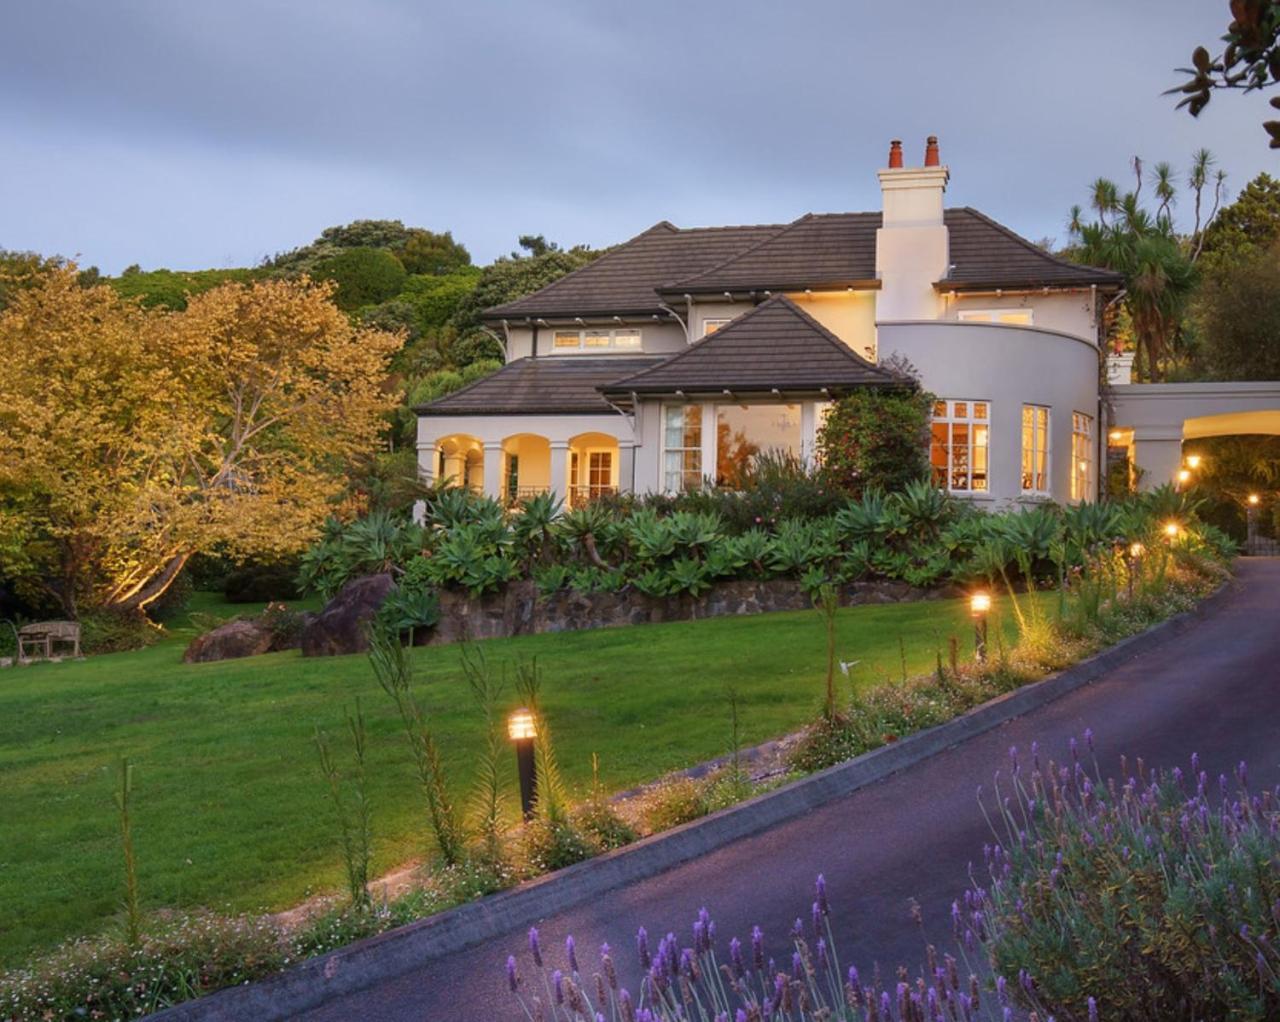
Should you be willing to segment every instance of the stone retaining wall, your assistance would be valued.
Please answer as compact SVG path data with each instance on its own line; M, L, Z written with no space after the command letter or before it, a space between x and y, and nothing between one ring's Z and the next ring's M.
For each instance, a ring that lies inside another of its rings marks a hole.
M511 582L503 591L474 598L465 592L447 591L440 594L441 620L426 642L432 645L461 641L651 623L812 608L812 600L798 581L776 579L760 581L742 580L716 583L704 596L650 597L636 591L584 593L572 589L541 597L532 581ZM840 601L843 606L925 600L957 595L955 588L924 590L899 581L849 583L840 588Z

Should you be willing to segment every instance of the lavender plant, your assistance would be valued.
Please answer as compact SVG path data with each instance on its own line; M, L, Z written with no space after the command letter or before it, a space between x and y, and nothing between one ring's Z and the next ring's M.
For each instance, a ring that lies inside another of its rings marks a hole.
M1103 780L1095 765L1084 766L1080 745L1072 739L1069 763L1042 762L1034 744L1025 769L1012 749L1012 778L997 786L993 821L1000 841L986 850L987 885L975 885L952 910L957 933L968 946L980 946L998 973L1023 977L1016 995L1023 1003L1046 1007L1069 1019L1092 1018L1099 1009L1111 1018L1268 1020L1280 1017L1280 791L1251 791L1245 764L1214 780L1194 754L1189 769L1156 770L1122 760L1119 780ZM1086 731L1085 754L1092 751L1092 736Z
M808 924L798 919L791 933L791 958L781 964L766 955L765 934L757 925L746 944L734 937L725 946L718 942L715 922L704 907L699 911L686 946L672 932L652 944L644 927L637 932L636 947L641 978L634 994L622 984L612 949L606 944L600 947L598 971L583 972L573 937L566 940L563 968L553 968L545 960L537 928L528 931L528 978L515 954L506 959L506 981L529 1022L844 1022L972 1022L1021 1019L1052 1021L1034 1011L1015 1014L1007 984L1000 984L995 994L984 993L976 974L962 978L957 959L928 950L927 971L909 983L901 971L895 982L885 984L878 971L866 980L853 965L845 969L838 960L831 925L831 909L823 876L818 876Z

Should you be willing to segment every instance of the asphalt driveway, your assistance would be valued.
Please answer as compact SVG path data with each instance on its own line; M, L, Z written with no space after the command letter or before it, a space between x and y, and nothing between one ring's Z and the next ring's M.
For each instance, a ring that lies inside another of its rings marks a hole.
M949 939L949 905L965 885L968 867L991 836L976 803L976 790L1006 763L1010 745L1026 750L1035 739L1048 755L1063 756L1069 739L1092 727L1104 773L1116 772L1121 753L1172 766L1197 751L1211 776L1248 760L1251 780L1270 786L1280 782L1280 559L1252 559L1239 564L1239 585L1206 620L1073 693L884 781L750 838L540 922L544 947L555 947L571 932L583 950L607 941L627 968L623 980L635 987L634 933L643 924L651 934L686 933L700 906L711 909L721 941L761 924L776 955L790 954L787 933L792 919L807 915L815 875L824 872L833 906L841 959L863 967L919 963L926 938L944 946ZM523 928L468 951L424 963L412 972L299 1016L309 1021L465 1022L524 1018L504 986L503 967L507 954L524 950ZM912 900L924 908L925 933L910 920Z

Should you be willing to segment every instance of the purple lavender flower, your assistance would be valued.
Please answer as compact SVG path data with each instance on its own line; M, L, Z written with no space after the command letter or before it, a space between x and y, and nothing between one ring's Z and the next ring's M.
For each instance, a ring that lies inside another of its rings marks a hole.
M792 931L793 937L798 939L803 937L804 929L802 920L797 916L793 925Z
M735 1022L749 1022L748 1016L745 1010L741 1008L738 1008L735 1014Z
M506 964L506 972L510 989L512 993L517 992L520 984L516 959L514 955L509 955Z
M563 984L563 974L561 970L557 969L552 973L552 983L554 994L554 1000L557 1005L563 1005L564 1001Z
M822 921L823 917L820 904L816 901L812 903L811 912L812 923L815 934L820 934L822 931Z
M825 878L823 874L818 874L815 884L817 902L823 916L828 916L830 913L830 908L827 896Z
M819 967L826 969L829 965L827 947L825 939L820 937L816 942L816 960Z
M637 947L640 963L642 968L647 970L652 965L652 959L648 944L648 937L646 929L642 926L638 930L636 939Z
M998 1001L1002 1005L1007 1005L1008 1001L1007 980L1002 976L997 976L996 981L996 989Z
M1072 737L1069 742L1069 746L1072 757L1074 761L1078 762L1079 756L1078 744L1076 739Z
M686 976L690 980L694 979L694 949L686 947L682 951L680 957L680 972Z
M566 938L565 944L567 957L571 970L575 973L580 972L576 954L576 945L573 936L569 934Z
M543 964L540 948L538 932L537 927L531 927L528 933L528 941L531 954L534 962L537 967L541 968Z
M735 937L730 940L729 949L731 966L735 977L741 979L745 974L745 963L743 958L741 941Z
M1089 1022L1099 1022L1099 1016L1097 1002L1095 998L1091 996L1087 998L1087 1004L1088 1018Z
M1242 760L1238 764L1236 772L1237 779L1241 787L1247 789L1248 785L1247 772L1247 766L1246 762Z
M704 945L706 940L705 929L705 924L700 920L696 920L693 925L692 931L693 947L696 952L701 953L704 949Z
M1090 753L1094 753L1094 734L1091 728L1086 728L1084 734L1085 740Z
M792 961L792 972L793 978L801 981L804 977L803 961L799 952L793 952Z

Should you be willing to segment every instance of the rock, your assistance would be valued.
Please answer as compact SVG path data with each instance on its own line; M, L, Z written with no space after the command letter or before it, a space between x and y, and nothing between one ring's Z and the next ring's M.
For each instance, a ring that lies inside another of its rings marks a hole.
M207 662L258 655L270 651L273 646L273 636L271 630L257 618L236 618L194 639L184 653L183 660L188 663Z
M301 636L301 649L304 656L344 655L368 650L365 627L396 584L389 573L384 573L350 580L323 609L306 623Z

